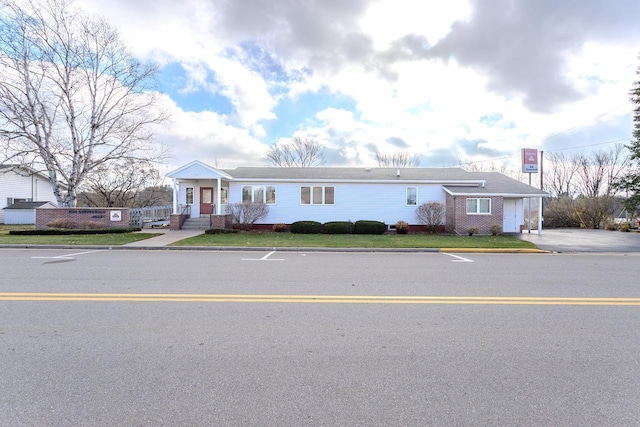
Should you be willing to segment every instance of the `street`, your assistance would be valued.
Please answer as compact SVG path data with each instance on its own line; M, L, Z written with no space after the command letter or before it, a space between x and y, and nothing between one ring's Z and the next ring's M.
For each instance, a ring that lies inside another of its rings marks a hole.
M632 425L640 423L640 254L455 254L433 253L333 253L262 251L165 251L4 249L0 251L0 425L448 425Z

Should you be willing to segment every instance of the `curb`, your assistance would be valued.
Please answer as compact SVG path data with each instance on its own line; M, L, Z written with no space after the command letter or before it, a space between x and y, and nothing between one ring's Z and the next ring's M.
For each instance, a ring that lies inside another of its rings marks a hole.
M227 246L123 246L67 245L36 245L14 244L3 244L0 248L13 249L60 249L75 250L79 249L84 250L119 250L142 251L146 250L157 251L233 251L265 251L292 252L333 252L356 253L461 253L551 253L553 252L539 249L479 248L340 248L318 247L249 247Z

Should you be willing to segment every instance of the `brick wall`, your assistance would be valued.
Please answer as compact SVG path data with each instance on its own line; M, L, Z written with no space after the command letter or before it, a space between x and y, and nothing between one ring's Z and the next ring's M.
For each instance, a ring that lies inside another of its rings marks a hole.
M179 230L183 227L182 226L186 220L190 216L187 214L171 214L170 217L170 230L175 231Z
M48 228L47 224L53 220L58 219L69 219L78 224L85 222L94 222L102 224L106 228L129 227L129 208L40 208L35 210L35 229L44 229Z
M469 227L475 227L479 230L478 234L491 234L490 227L495 224L503 225L503 197L489 197L491 200L491 214L469 215L466 212L466 203L467 197L463 196L452 196L447 193L446 200L446 223L445 228L447 232L465 235Z

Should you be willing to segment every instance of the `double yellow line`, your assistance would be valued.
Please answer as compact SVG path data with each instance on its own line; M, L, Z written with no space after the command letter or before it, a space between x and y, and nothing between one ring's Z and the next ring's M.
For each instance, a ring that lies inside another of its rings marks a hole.
M336 295L259 295L237 294L144 294L122 293L34 293L0 292L0 301L68 301L117 302L222 302L245 303L335 303L358 304L448 304L471 305L576 305L599 306L640 306L640 298L535 297L475 296L358 296Z

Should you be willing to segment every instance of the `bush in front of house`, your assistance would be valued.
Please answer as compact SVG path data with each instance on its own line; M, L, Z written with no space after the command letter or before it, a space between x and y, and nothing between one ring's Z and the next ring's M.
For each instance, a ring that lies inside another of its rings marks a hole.
M498 236L496 235L502 234L503 230L501 225L499 224L494 224L490 226L490 231L493 236Z
M312 221L297 221L290 225L290 233L307 234L319 234L321 231L322 225L320 222Z
M408 234L409 226L409 224L405 221L401 221L403 220L396 222L395 229L397 234Z
M386 224L382 222L378 221L364 220L360 220L355 222L354 227L354 234L383 234L386 232L387 228Z
M50 221L46 224L47 227L61 229L72 229L77 228L76 226L76 222L69 218L58 218Z
M322 231L325 234L351 234L354 229L354 224L349 221L333 221L331 222L327 222L323 224Z
M469 236L473 236L475 234L479 233L479 229L476 227L469 227L467 230L467 232Z
M256 221L266 218L268 216L269 210L268 206L264 203L259 202L255 203L251 202L245 202L241 203L232 203L227 205L226 210L227 214L231 215L232 223L244 230L250 229Z
M421 224L424 224L429 232L434 232L439 231L445 214L445 205L441 202L432 202L424 203L416 208L416 217Z
M282 232L286 231L287 225L283 223L277 223L272 225L272 231L277 232Z

